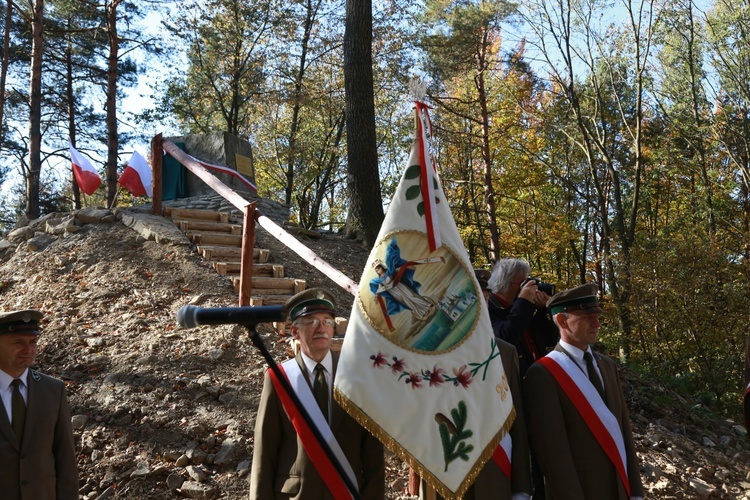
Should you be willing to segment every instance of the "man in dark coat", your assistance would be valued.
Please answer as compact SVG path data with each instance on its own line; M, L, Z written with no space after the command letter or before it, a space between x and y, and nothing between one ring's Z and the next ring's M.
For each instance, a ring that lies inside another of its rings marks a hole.
M553 349L560 336L545 305L550 296L539 289L536 280L528 280L531 268L525 260L508 258L499 261L494 265L488 284L491 291L488 301L488 308L491 322L495 336L515 346L519 356L520 373L522 377L533 363Z
M615 363L612 359L592 351L591 346L596 340L600 325L599 316L603 311L598 302L596 284L581 286L556 294L547 304L560 331L561 339L555 350L530 367L523 382L523 392L531 444L546 480L547 499L594 500L602 499L623 500L644 497L628 412Z
M353 473L362 499L383 499L385 495L385 474L383 445L362 427L335 402L330 393L336 373L338 357L330 349L335 325L334 318L335 304L332 295L324 289L310 289L295 295L286 304L292 334L299 342L300 350L294 359L281 364L290 379L292 370L299 374L296 379L307 386L302 390L313 391L320 407L320 417L329 424L330 429ZM284 499L317 500L334 498L304 446L281 401L269 371L266 375L255 424L253 459L250 480L250 498L259 500ZM324 387L326 404L318 401L318 386Z
M37 352L37 340L39 336L39 322L43 316L41 312L33 310L24 310L0 313L0 394L2 398L2 410L0 416L0 497L7 500L38 499L78 500L78 474L70 414L63 382L31 369Z

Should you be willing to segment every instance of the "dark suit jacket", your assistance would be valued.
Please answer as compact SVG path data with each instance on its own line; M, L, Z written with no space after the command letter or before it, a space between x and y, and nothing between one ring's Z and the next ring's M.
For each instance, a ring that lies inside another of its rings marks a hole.
M498 339L498 344L504 369L508 379L516 413L516 418L510 431L512 441L511 466L511 480L504 474L494 460L490 458L478 475L475 481L465 494L462 500L483 500L487 499L510 500L512 493L526 493L531 494L532 488L529 453L529 447L524 416L517 351L511 344ZM421 491L425 490L426 484L423 479ZM435 498L442 498L438 494ZM421 499L426 497L420 494Z
M614 466L597 442L583 419L548 370L537 362L527 372L523 385L525 407L532 448L545 476L547 498L576 500L627 499L626 493ZM594 353L603 378L607 405L620 424L625 444L627 469L632 496L644 496L628 413L615 363L611 358ZM555 350L562 351L559 343Z
M27 413L23 437L23 442L20 446L13 431L5 409L0 402L0 487L0 497L7 500L40 500L45 499L78 500L78 474L70 414L63 382L30 369L28 376Z
M560 337L556 326L552 321L547 308L537 308L534 303L522 298L516 298L513 303L507 308L502 305L495 295L491 294L488 300L488 309L493 330L495 336L515 346L519 357L519 367L522 378L528 369L535 362L529 344L532 344L540 357L544 356L554 348Z
M255 425L253 459L250 480L250 498L259 500L280 499L331 499L331 495L305 451L292 424L286 414L273 386L268 373L266 373ZM359 488L363 499L383 499L385 495L385 477L383 445L362 427L333 400L331 407L331 430L342 449L357 478ZM306 370L300 353L295 359L306 375ZM333 376L335 379L338 356L333 354Z

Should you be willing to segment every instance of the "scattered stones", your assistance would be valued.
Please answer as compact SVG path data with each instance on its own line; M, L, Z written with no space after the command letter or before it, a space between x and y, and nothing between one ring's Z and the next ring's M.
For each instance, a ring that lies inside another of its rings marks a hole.
M130 209L89 208L69 214L51 214L34 221L19 221L17 228L0 241L0 278L5 308L39 307L45 312L44 333L40 338L39 369L66 381L78 452L82 498L241 498L247 495L247 477L251 469L254 418L264 377L265 362L253 347L245 329L226 326L203 326L190 330L178 328L174 317L178 309L188 303L205 307L224 307L238 303L230 280L217 275L180 233L180 240L137 232L119 221L127 219L156 229L148 205ZM735 422L707 417L705 411L691 411L692 399L676 394L668 386L645 381L623 368L621 373L630 410L647 498L718 498L750 500L750 448L746 430ZM359 277L370 251L358 243L324 232L305 243L352 278ZM309 286L332 287L343 310L351 306L352 298L260 229L255 235L259 246L270 249L275 262L283 263L291 275L306 280ZM406 498L408 466L387 452L386 485L388 499ZM274 358L281 361L290 355L289 347L270 324L257 326ZM286 207L260 208L280 225L289 217ZM210 196L204 208L235 210ZM176 234L173 223L164 219L166 224L153 231ZM190 207L191 199L166 202Z

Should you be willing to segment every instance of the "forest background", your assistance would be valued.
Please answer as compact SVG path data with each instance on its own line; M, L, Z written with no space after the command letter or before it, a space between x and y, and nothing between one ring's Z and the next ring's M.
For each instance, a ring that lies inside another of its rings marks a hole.
M738 419L743 385L743 345L750 327L750 6L737 0L700 4L685 0L631 1L576 0L557 2L531 0L522 5L503 0L425 0L421 2L350 0L185 0L176 4L163 0L6 0L3 30L4 40L0 95L0 180L5 195L0 203L0 230L8 231L17 219L92 205L130 204L131 200L115 183L134 147L146 147L155 134L175 135L227 131L251 142L259 195L289 204L294 219L305 228L364 233L368 245L404 168L414 129L412 103L416 97L430 105L434 128L433 153L462 238L475 267L487 267L501 257L519 257L530 261L535 276L564 288L586 282L599 284L607 312L600 337L603 350L698 397L703 408ZM91 198L84 197L71 180L68 140L99 167L107 182ZM368 150L374 152L375 182L365 182ZM369 80L352 61L367 62Z

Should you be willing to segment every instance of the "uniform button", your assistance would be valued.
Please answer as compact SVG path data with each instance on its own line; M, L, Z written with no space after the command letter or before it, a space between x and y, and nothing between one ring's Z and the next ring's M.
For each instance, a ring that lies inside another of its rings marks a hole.
M28 481L24 480L22 480L21 483L22 486L26 486L28 483Z

